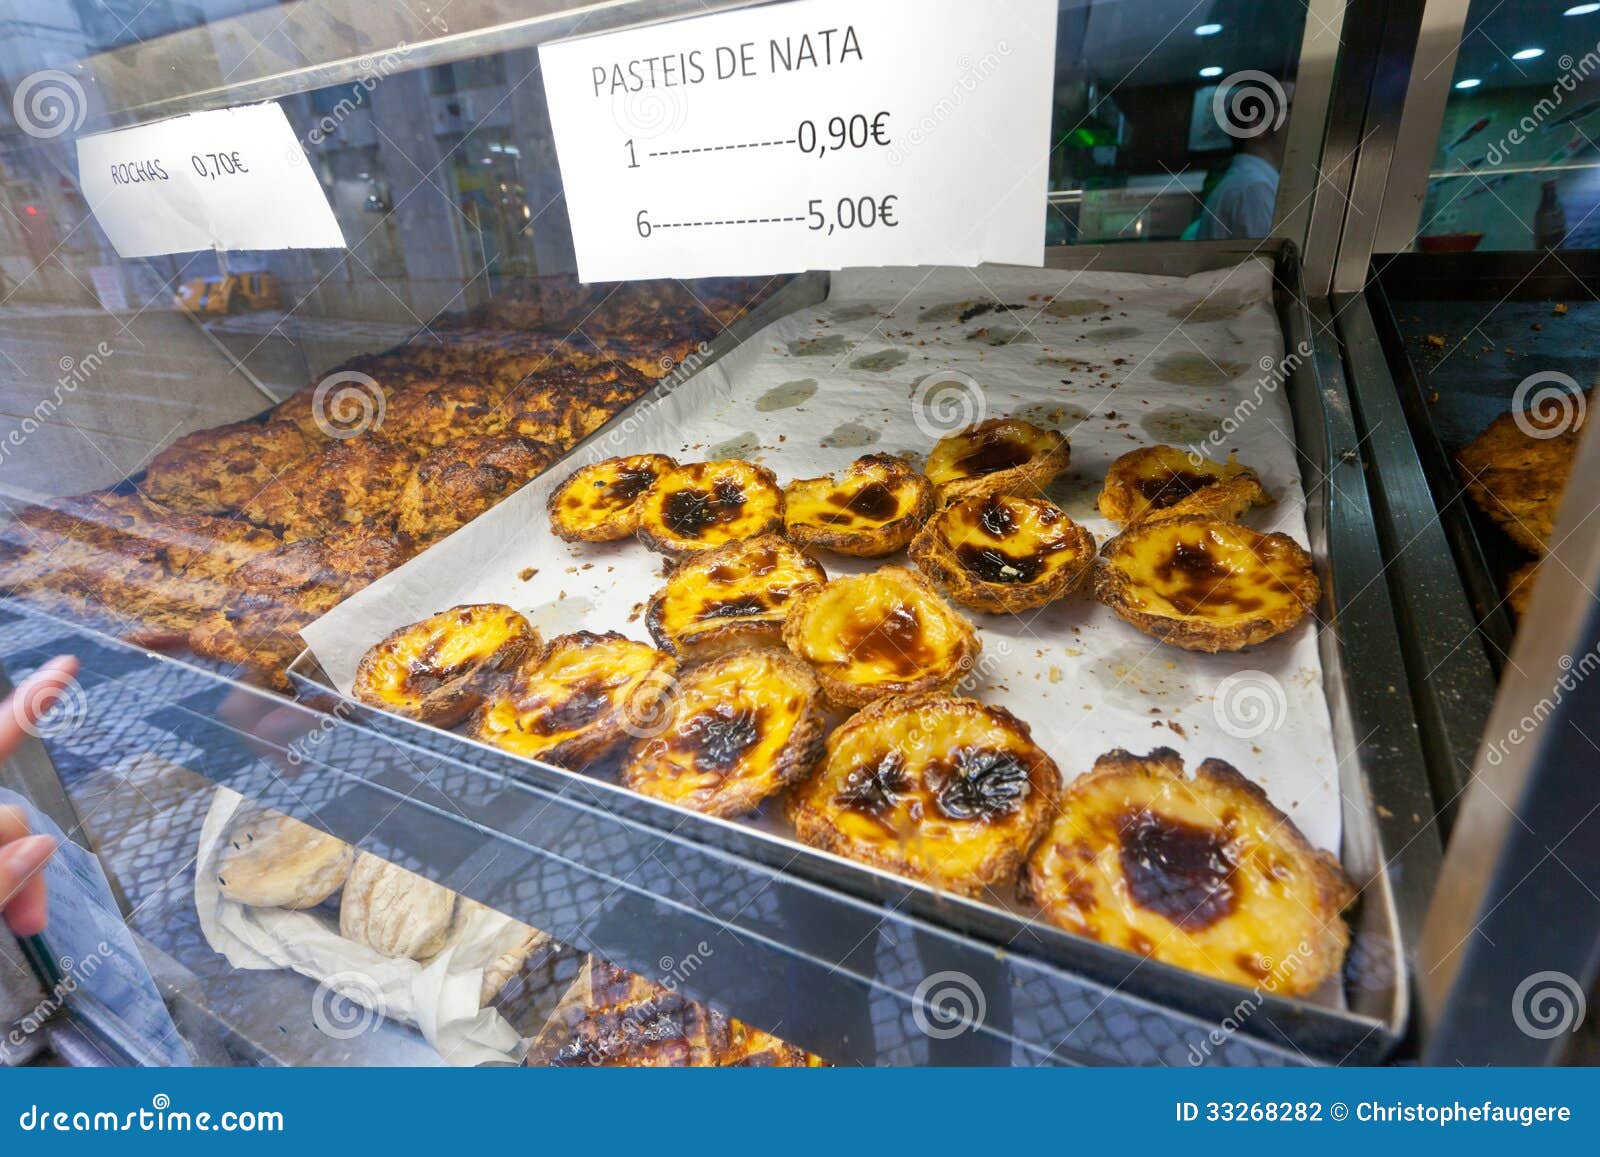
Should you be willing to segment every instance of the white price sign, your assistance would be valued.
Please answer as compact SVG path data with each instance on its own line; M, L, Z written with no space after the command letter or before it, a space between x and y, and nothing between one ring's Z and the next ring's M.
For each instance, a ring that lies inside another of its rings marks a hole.
M256 250L295 248L344 248L344 238L323 189L281 107L273 102L194 114L79 139L77 145L80 184L93 214L122 258L211 249Z
M1042 263L1057 0L797 0L791 2L545 45L540 55L581 278L585 281L771 273L862 265Z

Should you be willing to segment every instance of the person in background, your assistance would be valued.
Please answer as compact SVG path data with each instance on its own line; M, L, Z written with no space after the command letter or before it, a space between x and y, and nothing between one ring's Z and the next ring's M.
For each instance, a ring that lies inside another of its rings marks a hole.
M1288 103L1292 99L1293 85L1285 85L1281 103L1274 92L1263 94L1273 106L1269 112L1272 127L1259 135L1236 138L1233 156L1221 179L1207 195L1201 214L1183 231L1182 240L1220 240L1267 237L1271 232L1287 135Z
M16 936L33 936L43 931L47 921L47 902L43 867L57 848L53 837L29 834L25 813L16 807L0 806L0 916ZM71 683L78 670L78 661L68 655L50 660L24 682L0 706L0 761L8 759Z

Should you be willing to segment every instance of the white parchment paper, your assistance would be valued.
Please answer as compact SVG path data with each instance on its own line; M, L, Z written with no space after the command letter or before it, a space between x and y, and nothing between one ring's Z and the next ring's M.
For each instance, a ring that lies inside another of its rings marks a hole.
M195 871L195 899L200 925L209 945L238 969L290 969L325 984L312 1015L322 1015L334 1034L347 1028L344 1019L358 1014L338 1002L354 1002L374 1013L417 1026L445 1063L464 1066L519 1063L527 1044L496 1009L479 1007L484 973L504 949L505 934L515 921L480 905L454 930L446 947L426 962L389 957L339 935L336 921L317 911L250 907L222 897L214 868L229 824L244 797L219 786L202 827Z
M1048 493L1103 543L1117 529L1097 513L1096 500L1106 469L1121 453L1157 442L1194 448L1220 459L1230 450L1257 470L1276 503L1246 518L1255 529L1285 532L1306 545L1305 507L1289 405L1281 388L1285 353L1272 302L1270 266L1256 261L1188 278L998 267L846 271L834 275L829 300L776 321L728 356L598 436L580 461L621 453L662 452L687 460L745 456L766 464L784 481L838 470L863 453L888 450L920 462L939 435L975 418L1015 415L1070 432L1073 467ZM1336 762L1312 621L1248 652L1207 656L1156 643L1081 594L1020 616L971 615L985 645L975 678L963 691L1016 712L1070 780L1115 746L1142 753L1161 744L1180 750L1190 768L1206 757L1224 758L1260 784L1316 845L1338 851L1341 819ZM662 581L662 559L635 543L567 544L549 534L545 498L571 471L551 472L307 627L302 633L338 687L347 693L361 653L389 631L459 602L499 601L517 607L545 633L612 629L648 642L640 608ZM829 573L857 572L879 563L818 553ZM931 382L968 374L982 394L927 390Z

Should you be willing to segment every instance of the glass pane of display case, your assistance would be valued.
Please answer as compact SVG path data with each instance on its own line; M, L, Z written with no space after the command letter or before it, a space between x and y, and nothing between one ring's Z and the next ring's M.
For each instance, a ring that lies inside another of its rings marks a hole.
M149 26L78 15L0 51L13 123L0 136L6 213L0 221L0 658L15 680L70 652L83 667L29 738L34 761L5 783L104 868L103 909L121 911L141 964L127 991L162 996L172 1027L129 1034L208 1063L859 1064L1294 1064L1384 1060L1408 1032L1407 954L1440 852L1356 417L1326 303L1311 299L1277 188L1308 10L1265 0L1060 2L1048 139L1039 143L1038 264L801 269L761 276L583 282L538 48L549 40L703 13L699 2L566 6L457 0L447 29L401 7L304 1L184 7ZM280 107L345 248L193 251L122 260L86 204L74 144L85 134L264 101ZM26 957L47 988L84 957L58 922ZM950 64L955 86L1008 63L979 54Z
M1600 101L1600 10L1590 4L1567 3L1515 5L1476 0L1469 6L1441 131L1436 147L1415 248L1430 253L1505 250L1591 249L1600 247L1600 149L1594 141Z
M1294 83L1308 15L1307 6L1243 0L1209 0L1203 3L1117 1L1062 4L1058 24L1058 78L1055 98L1048 238L1052 244L1191 239L1207 240L1264 237L1272 232Z

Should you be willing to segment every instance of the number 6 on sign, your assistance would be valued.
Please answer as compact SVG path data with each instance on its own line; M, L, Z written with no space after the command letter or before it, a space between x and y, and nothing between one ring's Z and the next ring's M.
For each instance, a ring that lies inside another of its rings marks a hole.
M541 46L540 57L580 274L584 281L750 274L869 265L1012 263L1042 265L1056 0L1009 0L1005 5L977 5L965 0L794 0Z

